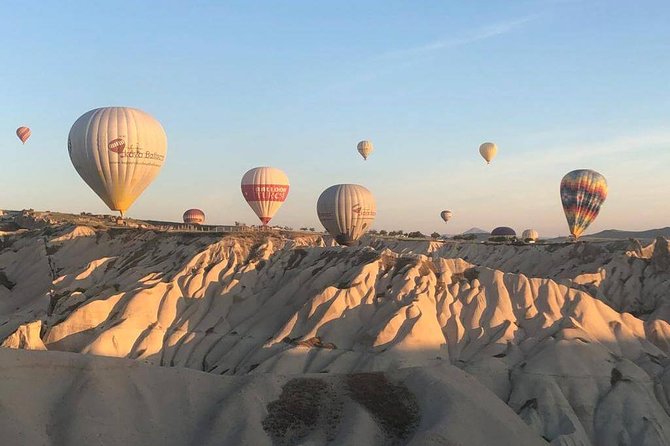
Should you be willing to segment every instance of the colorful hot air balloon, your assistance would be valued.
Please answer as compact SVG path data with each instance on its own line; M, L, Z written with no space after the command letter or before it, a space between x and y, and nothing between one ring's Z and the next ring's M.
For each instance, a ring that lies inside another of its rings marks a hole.
M359 153L363 156L364 160L367 160L368 156L374 151L373 145L370 141L366 140L362 140L364 141L360 141L357 145L357 149Z
M527 229L522 232L522 240L527 240L536 241L539 237L539 236L538 232L534 229Z
M339 244L349 246L361 237L371 226L376 216L376 208L374 198L370 191L362 186L354 184L338 184L330 187L323 191L317 202L317 215L323 226L335 239Z
M23 144L28 140L31 135L31 131L29 127L22 126L18 128L17 127L16 134Z
M491 162L496 155L498 149L496 144L491 142L486 142L481 144L479 148L480 155L486 160L487 164Z
M183 220L185 224L195 224L199 225L204 223L205 219L205 215L203 211L199 209L190 209L185 211L183 215Z
M81 177L106 204L110 209L120 211L121 215L127 210L158 174L165 160L167 148L167 140L166 135L160 123L150 115L140 110L126 107L106 107L92 110L84 114L73 124L68 137L68 149L70 158L75 168Z
M562 180L560 186L560 194L563 207L571 234L577 240L582 233L598 215L601 206L607 197L608 187L605 177L599 173L595 171L587 169L581 169L572 171L565 175Z
M241 190L246 201L265 226L270 221L286 199L289 191L289 180L285 173L279 169L272 167L256 167L245 173L241 182Z
M441 218L446 222L447 222L451 219L452 215L452 212L449 210L443 210L440 214Z

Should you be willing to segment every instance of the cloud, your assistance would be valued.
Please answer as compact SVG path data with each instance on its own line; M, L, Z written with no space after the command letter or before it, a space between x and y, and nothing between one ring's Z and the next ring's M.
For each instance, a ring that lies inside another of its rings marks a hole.
M410 48L391 51L381 54L377 59L391 59L406 58L420 56L448 49L464 46L473 43L509 33L523 25L539 18L541 14L535 14L504 22L501 22L486 26L476 29L470 33L462 36L438 40L422 45Z
M332 92L350 88L365 83L373 81L379 77L420 63L420 57L440 51L465 45L508 33L518 28L524 24L538 19L542 14L535 14L478 28L469 34L458 37L434 41L417 47L390 51L381 54L370 59L363 66L371 65L375 67L374 71L363 72L344 81L338 82L320 89L319 94L325 91Z

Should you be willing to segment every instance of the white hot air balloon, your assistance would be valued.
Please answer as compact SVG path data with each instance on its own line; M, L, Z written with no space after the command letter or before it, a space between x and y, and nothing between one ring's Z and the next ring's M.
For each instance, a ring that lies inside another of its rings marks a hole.
M481 144L479 148L480 155L486 160L487 164L491 162L496 155L498 149L496 144L491 142L486 142Z
M367 140L362 140L364 141L360 141L357 145L357 149L359 153L363 156L364 160L367 160L368 156L373 152L374 148L372 142Z
M106 107L92 110L84 114L73 124L68 137L68 150L71 161L80 176L106 204L112 210L120 211L122 217L125 212L157 176L166 158L167 144L166 135L160 123L154 118L141 110L125 107Z
M371 227L376 215L376 207L373 195L369 190L362 186L354 184L339 184L327 188L319 197L317 203L317 215L323 226L335 239L339 244L349 246L357 240Z
M535 242L539 237L539 236L538 232L534 229L527 229L522 232L522 240L531 240L529 241Z
M279 169L272 167L256 167L245 173L241 182L241 190L246 201L265 226L270 221L286 199L289 191L289 180L285 173Z

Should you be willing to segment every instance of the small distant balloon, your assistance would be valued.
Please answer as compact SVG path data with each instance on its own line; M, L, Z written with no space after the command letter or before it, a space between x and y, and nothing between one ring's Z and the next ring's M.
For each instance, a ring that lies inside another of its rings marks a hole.
M241 183L241 190L246 201L264 225L267 225L286 199L289 191L289 180L285 173L279 169L272 167L256 167L246 172L243 177Z
M452 213L450 210L443 210L440 214L441 218L446 222L447 222L451 219L453 214Z
M480 155L486 160L487 164L489 164L497 154L498 149L496 144L491 142L486 142L481 144L479 148Z
M594 170L586 169L582 169L572 171L565 175L562 180L560 186L560 192L562 204L571 235L577 240L585 229L594 221L598 214L601 206L604 202L607 196L608 190L607 182L604 176Z
M522 232L522 238L523 240L527 240L536 241L539 237L539 236L538 232L534 229L527 229Z
M374 148L372 142L367 140L362 140L364 141L360 141L357 145L357 149L359 153L363 156L364 160L367 160L368 156L373 152Z
M20 126L22 127L17 128L16 133L17 137L20 139L23 144L29 139L31 135L31 131L30 128L24 126Z
M512 228L508 227L500 226L502 227L496 227L496 228L492 230L491 235L494 236L510 237L514 237L516 236L516 232Z
M355 243L363 234L369 230L376 216L376 207L373 195L367 188L354 184L339 184L330 187L323 191L317 202L317 215L323 226L335 240L339 244L349 246Z
M190 209L185 211L183 215L183 220L185 224L194 224L199 225L204 223L205 219L205 214L202 210L198 209Z

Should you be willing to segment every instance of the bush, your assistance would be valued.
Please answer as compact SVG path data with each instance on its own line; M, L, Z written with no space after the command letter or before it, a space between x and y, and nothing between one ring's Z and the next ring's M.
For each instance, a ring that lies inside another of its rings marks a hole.
M462 234L460 235L456 235L451 238L454 240L474 240L478 237L477 236L476 234Z
M426 238L426 235L425 235L419 231L415 231L407 234L408 237L411 238Z
M516 237L502 236L491 236L493 237L489 237L488 241L493 242L516 242L517 238Z
M436 239L440 237L440 234L436 232L434 232L431 234L431 238Z

